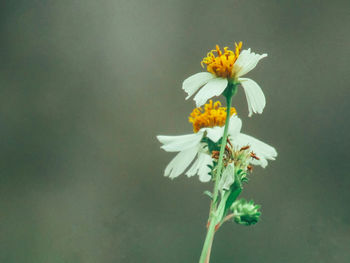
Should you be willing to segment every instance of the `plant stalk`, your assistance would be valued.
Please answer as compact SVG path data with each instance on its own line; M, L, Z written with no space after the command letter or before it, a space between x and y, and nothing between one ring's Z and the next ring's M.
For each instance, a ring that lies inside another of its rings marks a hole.
M213 197L210 207L209 221L209 225L205 239L201 255L198 263L209 263L211 248L213 243L215 232L215 226L220 223L225 209L225 205L228 197L228 195L224 195L221 200L219 206L217 206L219 189L218 188L222 170L223 166L223 161L225 149L227 143L228 129L230 122L230 115L232 98L235 94L237 90L237 87L235 83L229 83L224 93L226 100L227 110L224 132L222 138L219 156L218 165L215 175L215 179Z
M221 176L221 174L223 166L223 157L226 145L227 144L228 130L230 118L230 113L232 97L233 97L233 92L228 92L230 93L226 96L227 106L227 114L225 124L223 137L222 138L220 151L219 156L218 165L216 173L214 190L213 197L213 203L214 207L216 207L218 196L218 187Z
M225 124L224 131L221 143L217 170L215 174L215 181L214 186L213 197L210 208L209 225L200 258L199 263L209 263L211 249L215 233L215 226L220 222L223 215L226 202L228 196L223 197L220 202L219 207L217 207L218 198L218 194L219 190L218 187L223 167L223 158L225 149L227 142L229 122L230 118L230 114L231 104L232 98L236 91L236 86L234 83L233 85L229 84L225 93L224 94L226 98L227 106L227 112Z
M226 200L227 202L228 194L224 195L220 203L216 212L212 215L211 219L204 244L199 262L200 263L209 263L210 254L213 241L215 233L215 228L217 224L219 224L223 216Z

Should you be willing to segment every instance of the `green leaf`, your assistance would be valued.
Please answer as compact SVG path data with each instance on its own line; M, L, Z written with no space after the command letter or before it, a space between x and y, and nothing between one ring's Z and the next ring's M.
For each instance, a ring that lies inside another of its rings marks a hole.
M237 198L240 194L242 190L242 185L239 176L236 175L235 178L235 182L231 185L230 190L231 191L228 198L227 198L225 206L224 215L225 216L226 216L230 209L232 204L234 203Z

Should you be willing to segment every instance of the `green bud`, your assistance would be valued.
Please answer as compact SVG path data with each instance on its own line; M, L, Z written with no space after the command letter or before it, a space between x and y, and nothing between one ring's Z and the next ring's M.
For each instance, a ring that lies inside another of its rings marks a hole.
M249 225L256 224L259 220L261 213L261 212L257 210L260 208L260 205L255 205L253 200L252 202L252 200L248 202L244 199L241 199L234 202L231 207L232 213L235 214L233 218L236 223L244 225Z

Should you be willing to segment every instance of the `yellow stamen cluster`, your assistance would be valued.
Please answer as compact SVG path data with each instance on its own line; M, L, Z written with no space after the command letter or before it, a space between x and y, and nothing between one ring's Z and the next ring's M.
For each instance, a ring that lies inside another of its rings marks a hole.
M204 68L204 64L208 65L207 66L207 71L211 73L216 75L217 77L228 78L232 78L234 73L233 70L233 66L239 55L242 47L242 42L237 43L239 44L235 43L235 52L231 50L228 49L228 47L224 47L224 51L222 52L219 47L220 46L216 45L216 50L214 50L210 51L207 55L201 62L202 67ZM217 56L214 55L214 52L216 52Z
M195 133L199 131L202 128L207 127L224 126L227 114L226 107L221 107L221 105L220 101L218 101L213 104L213 103L212 99L208 103L204 105L204 111L200 106L199 108L195 108L190 115L189 120L193 125L193 129ZM237 113L235 108L231 107L230 112L230 116Z

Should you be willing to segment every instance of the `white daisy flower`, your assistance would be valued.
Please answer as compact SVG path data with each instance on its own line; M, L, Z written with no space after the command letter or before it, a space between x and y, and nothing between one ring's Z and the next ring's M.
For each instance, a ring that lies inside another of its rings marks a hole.
M200 181L205 182L210 181L211 177L210 173L211 169L207 166L213 164L212 153L210 153L206 142L202 138L207 138L216 144L223 135L226 116L226 108L222 107L219 101L215 103L211 101L205 105L204 110L201 108L194 109L188 120L193 123L194 133L185 135L175 136L157 136L157 139L164 145L160 147L168 152L179 152L167 166L165 170L164 175L174 179L184 172L190 166L186 173L188 177L198 174ZM230 113L231 117L228 132L229 139L235 148L238 148L249 145L251 149L260 160L252 159L251 163L255 165L260 165L264 168L267 164L267 160L273 160L277 155L276 149L250 136L240 133L242 124L241 120L237 117L235 108L231 108Z
M188 99L198 91L198 92L194 97L197 107L202 106L206 101L214 96L218 96L222 94L229 83L240 83L245 92L248 104L249 116L255 113L261 114L266 104L266 99L259 85L251 79L241 77L244 75L256 67L256 66L261 59L267 56L267 54L260 55L250 51L250 48L241 52L242 42L238 44L235 43L235 52L232 51L225 47L223 52L221 51L219 45L216 46L216 50L212 50L201 62L202 66L207 65L207 72L201 72L191 76L184 81L182 87L188 95L185 99ZM216 51L217 56L213 55Z

